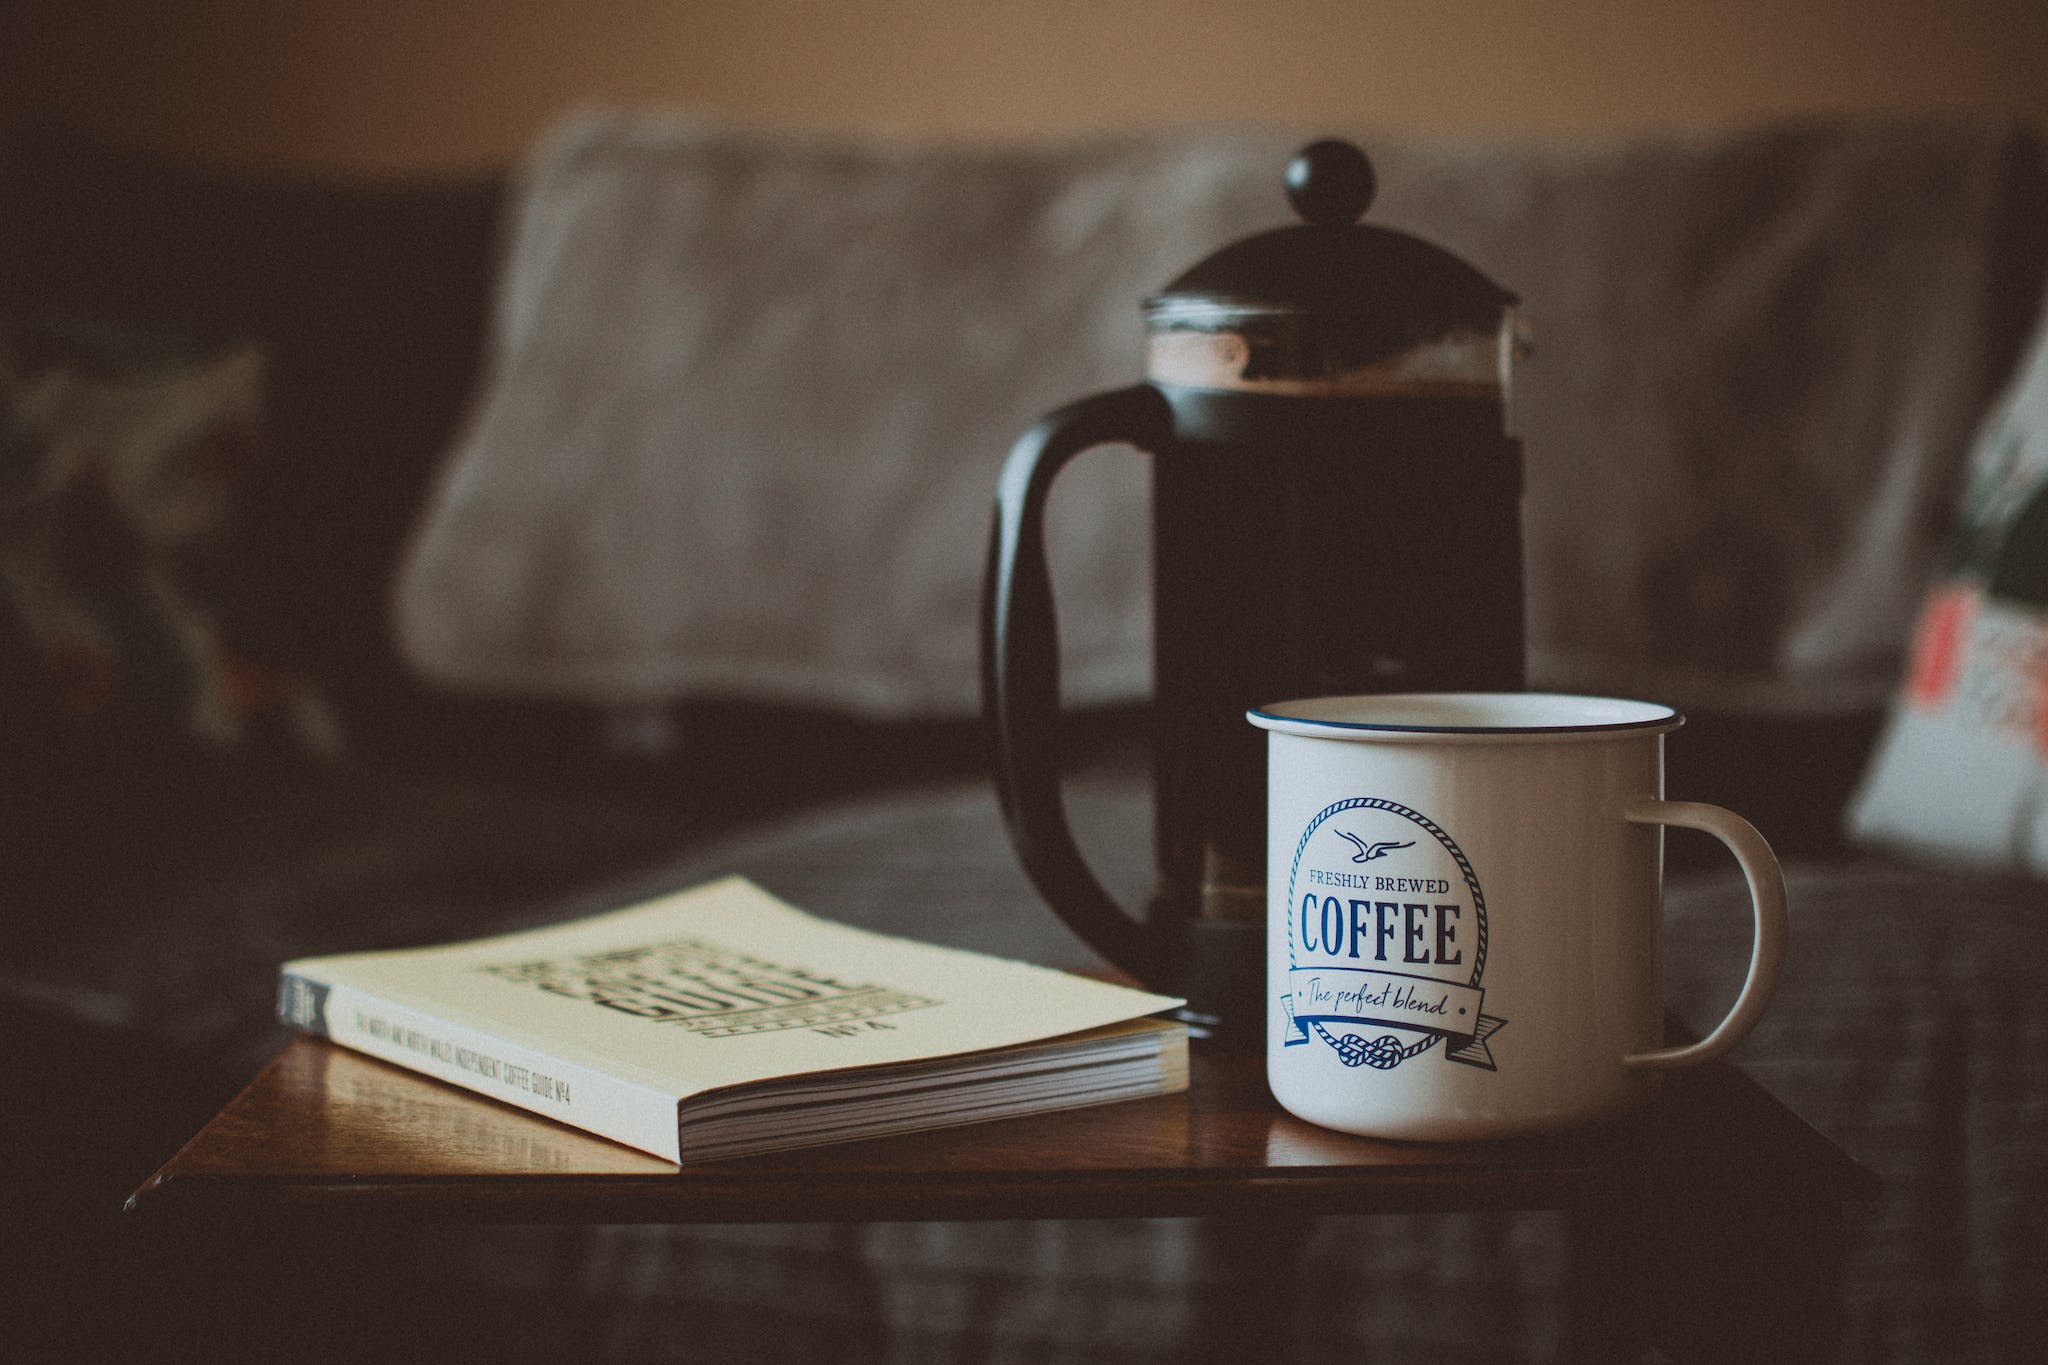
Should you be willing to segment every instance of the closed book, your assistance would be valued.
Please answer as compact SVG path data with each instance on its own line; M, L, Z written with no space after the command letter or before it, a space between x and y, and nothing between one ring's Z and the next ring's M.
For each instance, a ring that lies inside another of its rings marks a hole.
M282 967L278 1013L288 1023L365 1053L683 1164L1176 1092L1187 1087L1187 1030L1158 1015L1183 1001L1040 966L853 928L797 910L744 879L731 878L557 926L454 944L296 959Z

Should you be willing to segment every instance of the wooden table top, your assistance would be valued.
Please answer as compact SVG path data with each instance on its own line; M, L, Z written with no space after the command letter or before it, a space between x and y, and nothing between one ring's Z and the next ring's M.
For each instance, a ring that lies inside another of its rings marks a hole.
M1646 1114L1622 1126L1542 1140L1456 1145L1381 1142L1327 1131L1285 1115L1265 1090L1262 1057L1193 1047L1193 1082L1187 1094L684 1168L318 1040L300 1037L129 1199L129 1212L151 1218L321 1215L374 1219L573 1223L925 1220L1567 1208L1588 1200L1679 1183L1688 1190L1858 1198L1876 1190L1875 1177L1733 1067L1722 1062L1671 1074Z

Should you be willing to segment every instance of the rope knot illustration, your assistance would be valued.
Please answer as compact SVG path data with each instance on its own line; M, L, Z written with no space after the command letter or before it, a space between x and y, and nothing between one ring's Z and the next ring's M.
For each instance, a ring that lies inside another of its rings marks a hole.
M1333 1043L1339 1059L1348 1067L1367 1065L1380 1070L1388 1070L1398 1065L1407 1054L1401 1042L1391 1034L1368 1040L1361 1034L1348 1034Z

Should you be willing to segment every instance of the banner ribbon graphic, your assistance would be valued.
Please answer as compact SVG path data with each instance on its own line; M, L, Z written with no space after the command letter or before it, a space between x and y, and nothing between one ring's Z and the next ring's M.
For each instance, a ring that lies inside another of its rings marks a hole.
M1386 1026L1445 1037L1447 1059L1491 1070L1495 1068L1486 1040L1507 1021L1482 1014L1484 989L1432 978L1388 971L1324 966L1292 967L1289 972L1290 999L1286 1002L1290 1028L1284 1042L1290 1046L1308 1042L1312 1025Z

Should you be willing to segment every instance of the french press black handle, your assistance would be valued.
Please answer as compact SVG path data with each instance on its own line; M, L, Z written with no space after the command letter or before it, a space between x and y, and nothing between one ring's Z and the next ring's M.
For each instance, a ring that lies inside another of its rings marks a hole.
M1169 956L1156 935L1115 901L1088 867L1071 833L1061 789L1058 734L1060 705L1056 618L1044 534L1045 507L1053 480L1082 451L1122 442L1156 455L1172 440L1172 410L1159 390L1144 384L1083 398L1046 416L1013 445L999 478L981 615L982 707L992 727L995 777L1001 808L1021 864L1038 892L1072 929L1111 962L1151 986L1164 983Z

